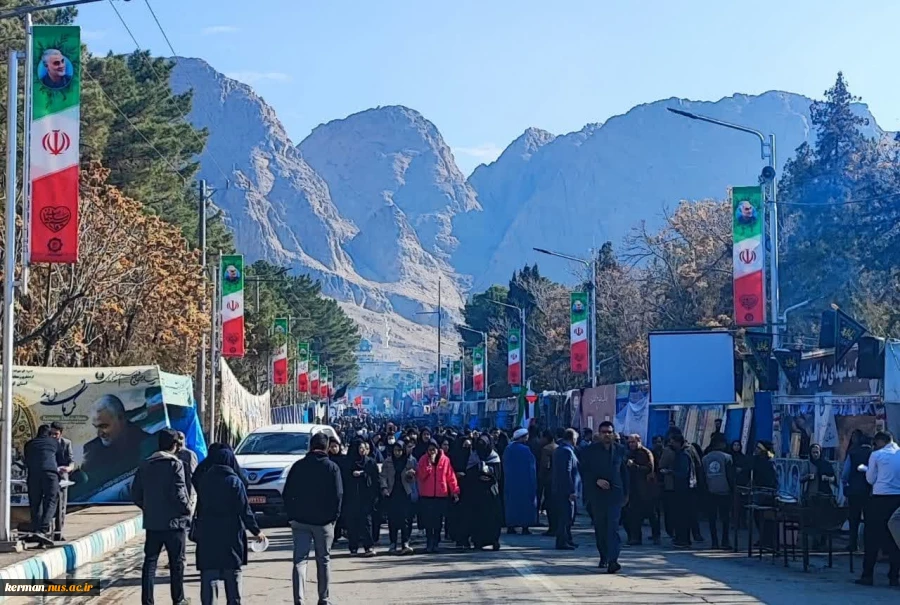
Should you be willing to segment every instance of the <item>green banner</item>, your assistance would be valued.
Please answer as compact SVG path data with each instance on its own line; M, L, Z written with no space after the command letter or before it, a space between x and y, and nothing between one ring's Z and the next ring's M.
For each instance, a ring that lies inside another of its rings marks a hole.
M33 26L33 29L33 114L33 119L38 120L48 115L59 113L80 105L81 75L81 43L79 26L51 26Z

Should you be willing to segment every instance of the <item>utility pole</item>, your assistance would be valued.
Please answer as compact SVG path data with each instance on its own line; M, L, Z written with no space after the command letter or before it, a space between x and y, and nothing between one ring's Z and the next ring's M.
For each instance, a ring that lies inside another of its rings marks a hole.
M2 333L2 411L2 429L0 441L0 550L20 552L23 548L20 541L13 539L10 519L12 444L13 393L14 333L16 242L17 146L17 106L19 53L11 49L8 56L7 123L6 154L6 227Z
M441 352L442 328L442 311L441 288L442 283L440 274L438 277L438 309L437 313L438 317L437 340L437 349L438 371L438 381L440 378ZM448 376L448 386L450 381Z
M217 264L218 270L212 272L212 320L210 346L210 373L209 414L209 434L211 439L215 442L216 416L215 410L216 400L217 371L219 362L218 355L218 341L220 317L219 303L220 299L220 287L219 280L222 269L221 265L222 255L220 250Z
M201 274L202 279L206 280L207 258L207 184L205 180L201 180L199 184L198 213L198 240L200 252ZM196 396L199 416L202 419L206 417L206 387L207 373L206 360L207 336L205 332L201 338L201 344L197 360ZM206 312L206 301L204 300L202 312ZM213 314L211 320L214 325Z

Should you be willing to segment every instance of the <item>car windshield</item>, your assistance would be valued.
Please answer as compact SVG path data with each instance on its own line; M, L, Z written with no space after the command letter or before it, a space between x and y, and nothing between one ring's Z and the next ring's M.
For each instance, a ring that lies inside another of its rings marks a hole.
M269 455L298 455L307 453L310 439L309 434L299 433L258 433L249 435L239 446L235 453L246 455L250 454Z

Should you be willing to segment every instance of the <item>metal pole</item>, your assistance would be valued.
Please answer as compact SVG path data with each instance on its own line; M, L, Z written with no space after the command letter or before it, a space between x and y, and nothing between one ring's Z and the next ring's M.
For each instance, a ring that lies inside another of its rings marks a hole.
M14 343L14 308L16 253L16 197L17 175L17 96L18 89L17 74L19 53L11 49L8 56L7 130L6 147L7 165L5 265L4 280L4 310L2 322L2 419L2 439L0 439L0 542L11 543L12 539L10 515L12 440L13 392L12 384Z
M31 208L30 153L31 131L32 118L33 72L33 26L31 13L26 13L24 17L25 39L24 100L23 133L23 164L22 168L23 206L22 266L20 280L22 293L27 296L30 270ZM49 271L48 272L48 291L50 286Z
M592 282L591 287L592 291L591 306L591 349L590 353L591 367L591 381L592 387L597 387L597 353L596 348L597 326L597 261L596 252L592 250L592 260L591 264L592 270Z
M778 324L780 309L779 253L779 239L777 193L777 179L773 177L771 184L771 199L769 219L769 236L771 249L769 256L769 263L771 307L771 321L774 325L773 347L778 348L782 346L782 336L785 326ZM776 158L775 135L769 134L769 165L774 172L776 168Z
M216 391L218 360L218 339L220 314L218 309L219 297L219 279L222 269L222 256L220 251L217 265L218 269L213 273L212 280L212 326L210 344L210 373L209 414L209 434L212 441L215 441L216 425L216 414L215 410L216 402Z
M527 388L526 371L526 351L527 347L526 326L525 308L519 308L521 327L521 366L522 364L521 373L521 388L523 389Z
M206 180L201 180L199 185L198 228L198 239L199 243L201 268L201 276L205 279L207 266L206 237ZM206 360L207 336L205 332L201 339L201 344L197 364L197 399L199 418L204 418L206 414ZM205 312L205 307L200 310ZM203 307L207 306L204 301ZM214 315L210 314L211 320Z
M440 382L441 354L442 319L441 282L441 277L439 274L438 285L438 321L437 336L438 340L437 344L438 374L438 382ZM448 387L450 383L449 376L448 376Z
M482 336L484 345L483 358L483 369L482 367L483 377L484 395L485 401L487 401L489 388L488 375L488 341L486 332L482 332Z

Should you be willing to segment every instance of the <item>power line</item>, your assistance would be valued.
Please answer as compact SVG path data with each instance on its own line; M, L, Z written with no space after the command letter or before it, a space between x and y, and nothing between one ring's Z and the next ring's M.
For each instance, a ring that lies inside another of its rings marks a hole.
M168 47L172 54L173 59L179 56L175 50L166 32L158 18L149 1L150 0L144 0L145 3L153 19L161 33ZM227 175L212 153L209 153L208 156L228 183L229 179ZM189 77L188 80L195 91L197 88L192 80ZM203 110L210 122L212 122L212 118L207 111ZM185 116L183 116L186 122L187 121Z
M170 94L165 96L175 110L180 116L182 120L188 127L202 150L205 146L205 142L200 137L198 133L178 106L174 99ZM142 47L121 13L115 5L112 0L107 0L139 52L143 51ZM161 75L154 65L152 57L150 57L147 63L154 75L159 85L168 87L168 83L164 81ZM229 181L228 176L213 156L210 153L209 156L221 174L226 183ZM147 5L150 9L154 19L162 32L167 44L169 41L159 22L148 3ZM171 44L169 46L171 50Z

